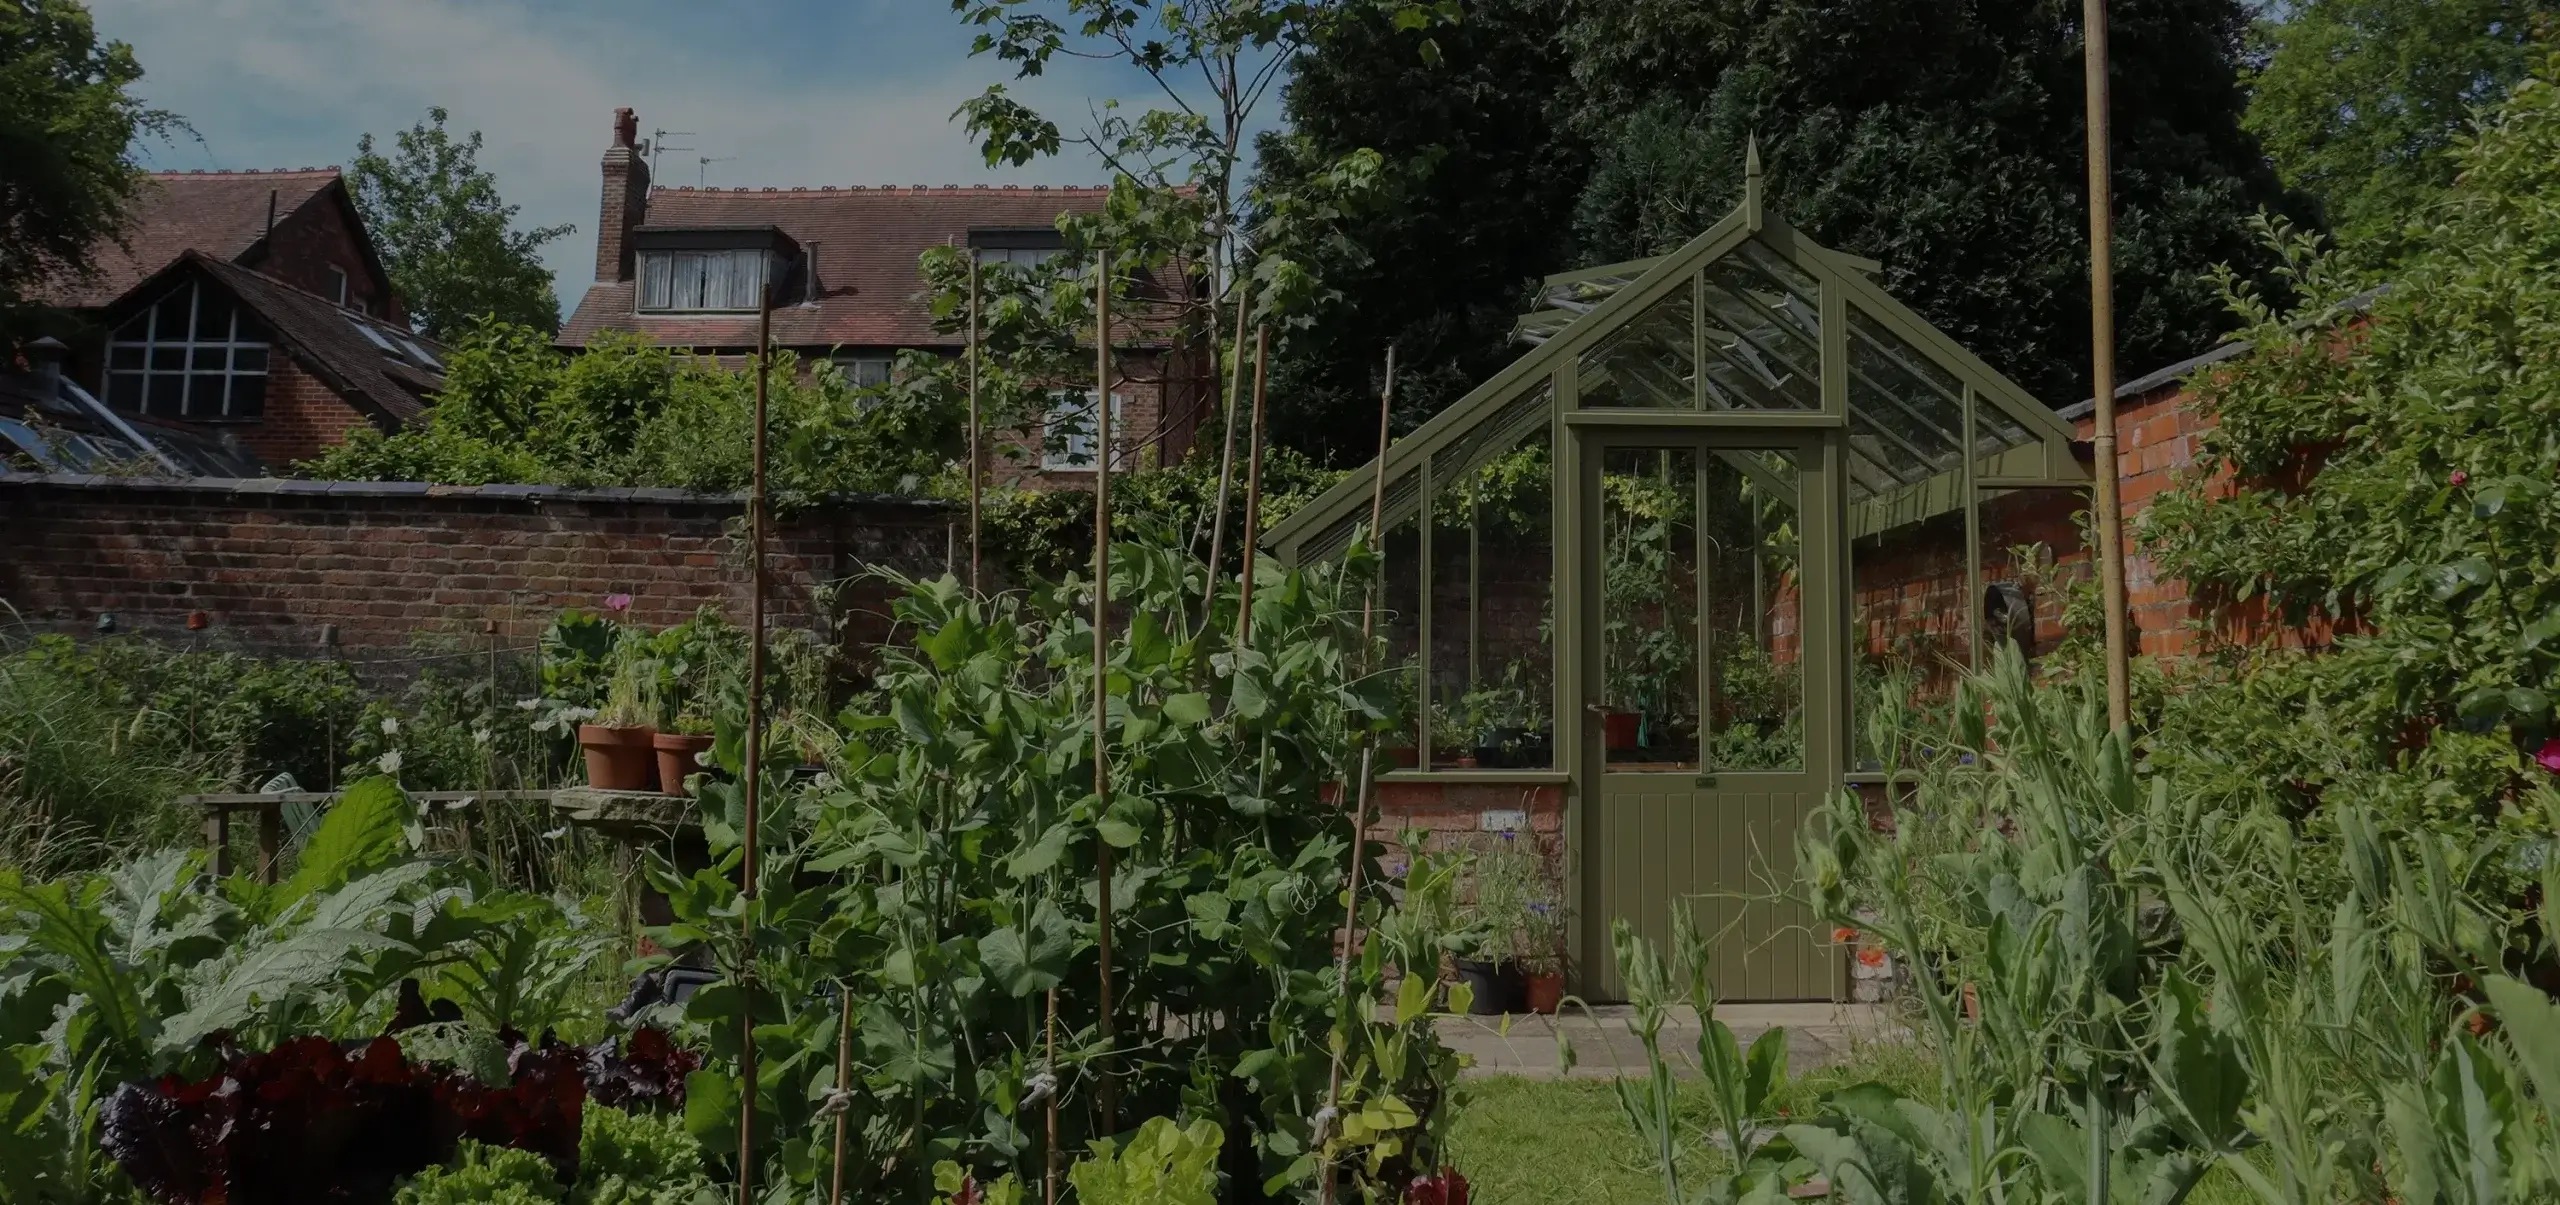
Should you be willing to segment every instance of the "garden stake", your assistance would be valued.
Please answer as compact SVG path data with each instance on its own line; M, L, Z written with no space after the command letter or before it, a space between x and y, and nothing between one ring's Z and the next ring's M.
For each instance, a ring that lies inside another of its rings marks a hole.
M1376 739L1374 733L1363 736L1352 822L1352 839L1348 858L1345 925L1337 952L1337 998L1354 1011L1358 1005L1350 1001L1350 956L1358 931L1358 905L1364 858L1366 804L1371 783ZM1373 482L1370 530L1381 551L1380 573L1383 577L1383 491L1395 379L1395 346L1389 344L1382 392L1376 473ZM1331 1054L1327 1096L1323 1117L1338 1118L1343 1070L1343 1052L1338 1046ZM1361 655L1365 670L1373 639L1378 587L1373 581L1364 594ZM1326 1205L1333 1201L1334 1181L1331 1165L1319 1152L1319 1198ZM1319 1145L1326 1139L1318 1134Z
M1267 325L1256 328L1255 373L1251 428L1248 434L1249 466L1245 497L1245 514L1239 539L1242 555L1239 616L1236 648L1240 653L1249 643L1259 516L1259 487L1262 463L1262 432L1265 410L1267 355Z
M835 1098L829 1103L838 1110L834 1119L833 1158L830 1205L842 1205L844 1189L844 1168L847 1140L846 1099L849 1089L851 1018L851 1001L849 985L839 982L838 987L841 1007Z
M2112 248L2111 135L2106 0L2084 0L2084 72L2086 89L2093 352L2093 455L2096 471L2093 504L2101 585L2109 725L2120 730L2130 723L2128 634L2118 478Z
M1234 344L1234 359L1222 425L1223 444L1219 472L1219 482L1213 514L1204 591L1203 630L1212 622L1217 585L1221 575L1226 509L1229 504L1235 449L1236 418L1245 368L1244 349L1245 325L1250 311L1250 288L1240 284Z
M1097 428L1096 445L1094 629L1094 785L1098 808L1107 813L1110 798L1106 742L1107 702L1107 610L1109 602L1110 490L1112 385L1109 340L1111 282L1107 247L1097 250L1096 296L1097 318ZM1102 1134L1116 1133L1116 1104L1111 1055L1113 1036L1112 999L1112 850L1097 834L1099 998L1098 1023L1102 1062L1098 1087Z
M752 1158L757 1069L752 997L755 983L754 908L757 890L765 637L766 427L772 302L769 289L760 299L751 455L751 485L748 512L750 570L747 745L743 773L745 809L741 874L742 995L745 1005L741 1022L741 1100L738 1205L752 1205L754 1174Z
M1046 1121L1045 1165L1043 1181L1044 1191L1044 1205L1056 1205L1060 1158L1058 1140L1059 1097L1063 1095L1055 1079L1056 1057L1056 1027L1058 996L1056 986L1051 986L1046 993L1046 1017L1044 1027L1044 1069L1052 1081L1045 1101Z
M980 446L980 270L976 250L971 248L968 269L968 329L967 333L968 387L969 533L969 585L973 595L980 591L981 539L981 477L983 469Z

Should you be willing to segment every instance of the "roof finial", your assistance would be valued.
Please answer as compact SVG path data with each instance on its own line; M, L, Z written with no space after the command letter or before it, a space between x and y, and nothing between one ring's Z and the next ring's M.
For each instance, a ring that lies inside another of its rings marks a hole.
M1763 171L1757 144L1756 131L1747 138L1743 205L1747 224L1751 230L1757 231L1763 227Z

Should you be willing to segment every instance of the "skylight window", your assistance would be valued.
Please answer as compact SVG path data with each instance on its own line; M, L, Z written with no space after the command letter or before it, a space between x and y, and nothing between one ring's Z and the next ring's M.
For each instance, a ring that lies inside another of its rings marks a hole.
M400 350L385 334L368 324L350 318L350 324L370 342L387 355L395 359L403 358Z

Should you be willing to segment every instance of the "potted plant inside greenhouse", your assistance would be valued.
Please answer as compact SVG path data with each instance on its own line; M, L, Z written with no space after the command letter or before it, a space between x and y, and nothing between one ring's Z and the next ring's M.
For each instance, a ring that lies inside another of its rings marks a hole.
M646 654L645 636L628 631L613 645L612 670L601 705L591 723L580 724L578 736L585 758L589 785L600 790L651 791L658 790L654 730L659 695L657 662Z

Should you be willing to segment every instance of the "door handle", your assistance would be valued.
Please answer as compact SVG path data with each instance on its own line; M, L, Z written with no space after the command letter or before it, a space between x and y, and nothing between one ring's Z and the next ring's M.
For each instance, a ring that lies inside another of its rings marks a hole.
M1717 786L1717 775L1710 773L1701 773L1695 777L1693 785L1699 788L1713 788Z

